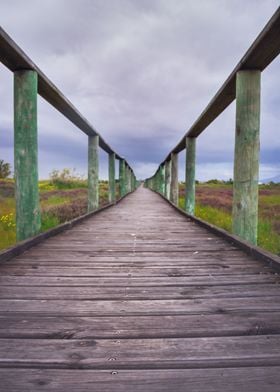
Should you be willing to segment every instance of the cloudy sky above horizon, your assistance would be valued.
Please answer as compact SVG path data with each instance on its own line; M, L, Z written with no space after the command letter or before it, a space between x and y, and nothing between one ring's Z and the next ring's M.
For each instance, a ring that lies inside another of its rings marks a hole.
M149 177L172 148L183 136L200 114L278 7L280 2L273 0L200 0L196 2L188 0L47 0L43 2L38 0L0 0L1 26L70 100L117 152L126 158L139 178ZM39 97L38 103L39 117L39 165L41 178L47 178L52 169L75 168L81 174L87 173L87 137L59 113ZM227 179L233 176L233 160L235 117L234 102L199 138L197 144L197 179L202 180L213 178ZM260 179L271 178L280 174L279 160L280 152L280 122L279 109L280 59L278 58L262 73L261 150ZM0 158L13 162L13 74L0 63ZM107 178L107 155L101 152L100 176ZM180 153L180 178L184 177L184 153Z

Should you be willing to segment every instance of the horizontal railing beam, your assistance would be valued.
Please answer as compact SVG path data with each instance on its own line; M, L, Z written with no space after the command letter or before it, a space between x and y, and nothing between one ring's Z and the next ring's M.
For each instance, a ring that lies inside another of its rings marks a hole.
M113 150L105 141L96 130L75 107L38 67L11 38L0 26L0 61L9 69L13 72L21 70L36 70L38 77L38 94L81 130L89 136L99 136L99 146L105 151L110 154L115 153L115 158L119 160L123 158Z
M199 117L179 142L161 163L163 163L171 158L171 153L178 153L184 150L186 137L192 138L200 135L235 99L235 93L236 73L242 70L256 69L262 71L279 55L280 51L280 6L262 31L245 54L222 86Z

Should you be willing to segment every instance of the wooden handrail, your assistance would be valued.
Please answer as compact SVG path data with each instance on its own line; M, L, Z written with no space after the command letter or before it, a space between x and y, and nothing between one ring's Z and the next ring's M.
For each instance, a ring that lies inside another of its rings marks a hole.
M0 26L0 61L9 69L13 72L24 70L35 70L38 76L38 94L56 109L60 112L88 136L99 136L99 145L106 153L115 153L116 159L125 159L115 152L105 141L96 130L63 94L47 77L39 68L23 51Z
M195 140L236 98L236 124L233 196L233 233L256 245L257 241L258 199L259 149L260 99L260 73L280 54L280 6L262 31L239 62L225 82L205 109L177 145L172 149L161 163L153 176L145 180L145 185L160 193L162 188L160 183L162 170L166 173L163 186L166 190L166 197L175 204L177 204L178 185L178 175L177 154L186 149L186 170L185 209L190 215L194 215L195 199Z
M0 26L0 61L10 70L14 73L14 107L15 129L15 146L16 214L17 240L23 240L39 233L41 224L39 200L38 179L38 160L37 155L38 151L37 134L37 93L88 136L88 184L89 188L88 197L88 212L95 211L99 206L98 183L98 146L108 153L109 165L109 202L115 201L115 159L120 160L120 166L124 166L125 170L120 180L121 196L135 189L138 184L134 173L127 161L110 147L96 130L76 108L12 39Z
M186 137L197 137L233 102L236 96L235 87L237 72L243 70L257 69L262 71L280 54L280 7L279 7L262 31L233 70L222 86L218 91L202 113L182 138L178 144L173 148L162 162L161 165L171 158L171 152L178 153L185 149L185 141Z

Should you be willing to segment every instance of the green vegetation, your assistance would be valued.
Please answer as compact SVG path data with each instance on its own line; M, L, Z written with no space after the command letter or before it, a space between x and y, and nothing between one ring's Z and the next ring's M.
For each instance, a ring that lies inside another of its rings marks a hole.
M50 229L55 227L60 224L59 220L57 217L46 214L43 214L42 217L41 227L41 231L44 232Z
M52 228L60 224L73 219L87 212L87 181L82 178L82 176L76 174L75 170L64 169L61 171L54 170L51 174L49 180L43 180L39 182L40 199L40 203L42 215L42 222L41 231L43 232ZM0 250L8 247L14 245L16 241L15 226L15 210L14 187L14 180L10 179L2 179L0 182ZM100 207L108 203L108 181L100 181L99 185ZM117 197L118 195L118 183L117 185Z
M15 243L16 236L15 231L15 217L13 212L11 212L0 216L0 249L10 246Z
M5 160L0 160L0 177L1 179L5 179L9 177L11 174L10 164L5 162L3 161Z
M201 183L196 186L196 202L195 215L204 220L219 227L231 232L232 218L231 219L232 197L232 185L231 180L227 182L215 180L211 180L206 183ZM258 245L263 248L273 253L280 255L280 184L270 184L266 185L260 185L259 190L259 213L258 236ZM184 209L184 184L181 182L179 189L180 198L179 203L180 208Z
M75 169L74 169L65 168L60 171L58 170L53 170L50 174L50 185L55 187L55 189L68 189L83 188L87 188L87 182L82 176L77 173Z

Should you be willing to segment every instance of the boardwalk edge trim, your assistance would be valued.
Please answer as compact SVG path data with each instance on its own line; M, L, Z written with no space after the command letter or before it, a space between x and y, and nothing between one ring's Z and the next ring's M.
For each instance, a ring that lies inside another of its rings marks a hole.
M157 194L177 211L182 215L191 220L200 226L205 228L214 234L218 235L226 240L230 243L235 245L239 248L244 251L249 255L255 257L259 260L267 264L271 267L280 272L280 257L255 245L253 245L249 242L244 240L239 237L228 232L227 231L207 222L195 216L190 215L171 201L165 198L165 196L149 188L149 190Z
M15 245L4 250L0 252L0 264L9 260L23 253L27 250L40 243L51 237L55 236L65 231L70 229L76 225L111 207L113 207L123 200L131 193L135 192L136 189L128 193L120 198L116 201L108 204L94 211L85 214L73 219L73 220L63 223L58 226L40 234L20 242Z

